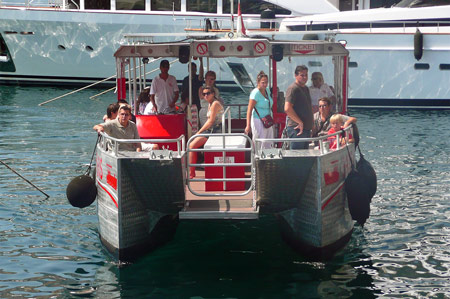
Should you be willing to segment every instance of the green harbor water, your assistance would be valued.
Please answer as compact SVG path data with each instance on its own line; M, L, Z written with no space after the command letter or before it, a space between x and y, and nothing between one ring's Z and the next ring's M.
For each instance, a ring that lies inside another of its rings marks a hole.
M356 227L349 244L329 262L314 262L304 259L282 241L274 218L267 216L256 222L181 222L174 238L171 242L132 264L120 266L106 251L99 241L95 204L83 210L71 207L66 199L65 190L71 179L84 173L90 160L97 137L91 126L100 122L108 104L115 101L115 94L107 94L95 100L88 99L99 90L86 90L40 107L39 103L70 91L66 89L0 86L0 159L49 194L48 199L4 166L0 164L0 298L9 298L220 298L450 298L450 154L449 111L379 110L349 110L358 120L362 150L378 174L378 191L372 201L371 216L364 227ZM246 96L223 92L224 99L240 98L240 103L246 103Z

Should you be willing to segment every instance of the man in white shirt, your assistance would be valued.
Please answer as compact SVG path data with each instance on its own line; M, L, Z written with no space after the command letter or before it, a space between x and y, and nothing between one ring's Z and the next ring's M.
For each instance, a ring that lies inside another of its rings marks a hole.
M168 60L162 60L160 64L160 69L161 73L153 79L150 90L150 101L151 105L147 105L144 114L158 113L163 114L171 113L175 111L175 104L178 99L179 95L179 90L177 84L176 78L173 76L168 74L170 67Z

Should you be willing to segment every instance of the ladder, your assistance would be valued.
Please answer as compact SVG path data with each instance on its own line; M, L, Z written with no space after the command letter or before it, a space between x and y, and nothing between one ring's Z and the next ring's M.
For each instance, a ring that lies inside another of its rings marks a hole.
M244 134L221 133L223 134L201 134L192 136L187 143L187 162L185 203L183 208L179 213L179 219L258 219L259 208L256 204L254 151L252 140ZM189 143L200 136L209 137L203 149L189 149ZM204 152L205 162L198 164L191 164L189 158L189 152ZM201 167L205 170L196 170L196 178L189 178L189 167ZM249 147L236 146L249 143ZM250 154L246 162L246 152Z

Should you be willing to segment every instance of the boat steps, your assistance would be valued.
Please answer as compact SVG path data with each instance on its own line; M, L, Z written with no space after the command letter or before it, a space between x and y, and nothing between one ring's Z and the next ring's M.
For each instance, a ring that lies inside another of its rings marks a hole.
M245 193L245 190L233 191L205 191L205 182L190 182L190 189L186 187L186 198L184 207L179 213L179 219L213 219L217 220L224 219L258 219L259 213L259 209L256 205L254 198L254 190L244 195L235 195ZM197 170L197 174L196 178L204 179L204 171Z

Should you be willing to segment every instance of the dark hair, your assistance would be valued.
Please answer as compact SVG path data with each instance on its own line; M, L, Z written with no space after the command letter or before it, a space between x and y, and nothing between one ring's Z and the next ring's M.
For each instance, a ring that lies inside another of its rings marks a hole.
M209 86L204 87L202 89L202 94L204 90L207 90L211 92L215 95L215 91L213 87Z
M146 89L142 90L138 97L138 103L146 103L150 102L149 91L150 93L150 88L144 88Z
M112 103L114 104L110 104L107 108L107 117L111 119L112 115L112 113L117 113L117 112L119 109L120 105L117 103Z
M324 98L320 98L318 101L318 102L322 101L327 103L328 106L332 105L331 104L331 100L327 97L322 97Z
M128 104L128 102L126 100L122 99L120 99L120 101L119 99L117 103L122 104Z
M295 74L296 76L301 72L306 70L307 72L308 70L308 68L304 65L300 65L298 66L297 66L295 70Z
M268 75L263 72L265 71L260 71L258 75L257 76L257 83L259 83L264 77L267 78L268 78Z
M205 74L205 78L210 76L214 76L215 79L216 77L216 73L213 71L209 71Z
M160 63L160 67L165 67L163 66L168 67L170 66L170 65L168 60L162 60Z

